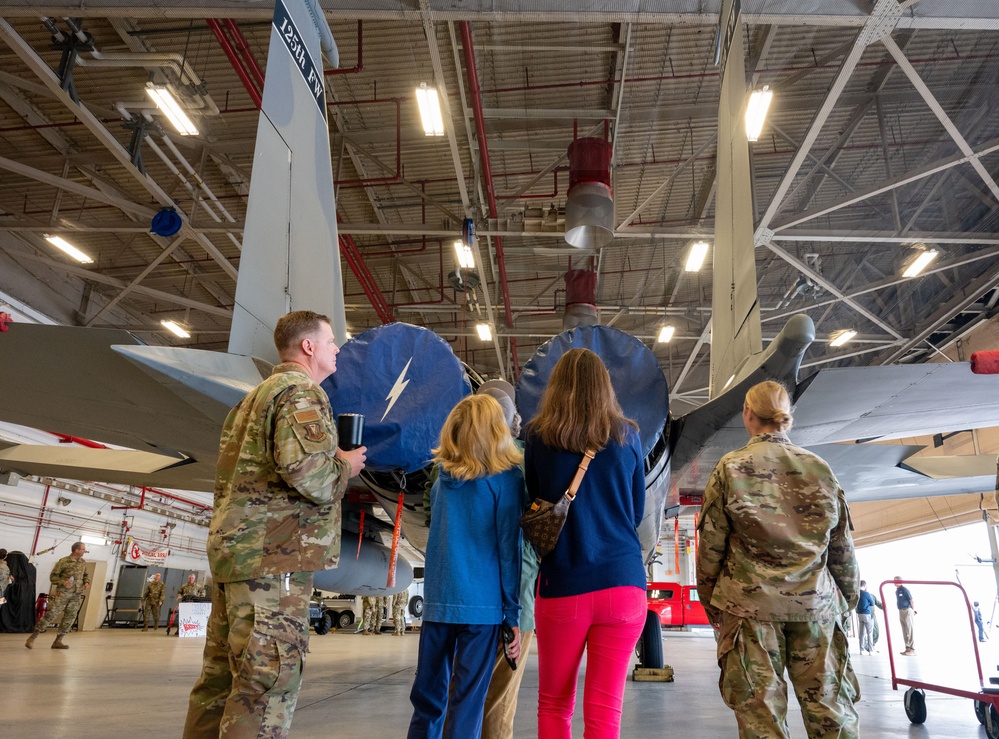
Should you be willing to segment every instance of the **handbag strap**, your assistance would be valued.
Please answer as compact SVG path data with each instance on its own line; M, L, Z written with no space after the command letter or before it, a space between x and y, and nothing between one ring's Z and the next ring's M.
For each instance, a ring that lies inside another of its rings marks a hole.
M574 499L583 478L588 468L590 462L594 457L596 452L592 449L587 449L584 454L569 488L565 494L570 500Z

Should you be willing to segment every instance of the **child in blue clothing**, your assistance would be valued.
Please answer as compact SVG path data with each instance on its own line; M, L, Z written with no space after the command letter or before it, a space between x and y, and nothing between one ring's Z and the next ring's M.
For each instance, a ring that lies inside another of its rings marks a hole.
M441 472L431 491L432 523L427 547L424 592L425 599L416 678L410 695L414 710L408 734L411 739L454 737L463 739L480 736L484 705L503 624L512 628L515 638L506 651L515 660L519 655L519 596L521 553L519 518L523 509L524 479L520 466L522 455L512 437L498 402L488 395L472 395L459 402L445 421L439 447L433 451Z

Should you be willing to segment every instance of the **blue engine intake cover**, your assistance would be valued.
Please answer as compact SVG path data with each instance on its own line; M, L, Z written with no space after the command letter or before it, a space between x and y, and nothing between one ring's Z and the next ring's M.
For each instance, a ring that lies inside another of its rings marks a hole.
M626 416L639 424L643 452L648 456L663 431L668 417L668 389L667 382L655 356L641 341L619 330L605 326L581 326L562 332L541 346L525 366L516 386L516 405L525 423L536 415L541 398L555 364L571 348L587 348L596 353L608 369L618 400Z
M463 367L446 342L430 330L404 323L394 323L370 329L346 342L337 358L337 371L321 384L330 398L334 414L355 413L365 415L363 443L367 448L367 468L377 472L403 471L411 474L427 465L447 415L460 399L471 393L471 386Z

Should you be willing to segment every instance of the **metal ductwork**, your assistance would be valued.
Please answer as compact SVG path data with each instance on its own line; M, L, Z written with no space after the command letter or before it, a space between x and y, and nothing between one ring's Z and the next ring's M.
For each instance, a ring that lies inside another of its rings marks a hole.
M614 227L614 207L610 176L611 144L602 139L589 137L574 140L567 151L570 165L570 181L565 210L565 241L573 247L584 249L598 249L612 242Z
M565 273L566 297L566 306L563 321L563 330L581 326L597 325L598 321L596 302L596 294L597 274L594 270L571 269Z

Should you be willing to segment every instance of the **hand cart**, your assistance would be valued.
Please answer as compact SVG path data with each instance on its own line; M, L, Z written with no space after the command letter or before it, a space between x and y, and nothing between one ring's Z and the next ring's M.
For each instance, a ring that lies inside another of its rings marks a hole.
M966 606L980 689L976 691L951 687L898 677L896 673L895 656L888 620L888 608L883 609L883 615L890 662L893 689L897 691L899 685L908 686L904 699L904 709L911 723L923 724L927 717L925 690L974 700L975 715L984 727L990 739L999 739L999 677L990 678L988 687L984 681L971 604L966 592L959 583L947 581L900 580L883 581L878 589L885 603L885 587L889 585L893 587L902 584L955 587L960 591Z

